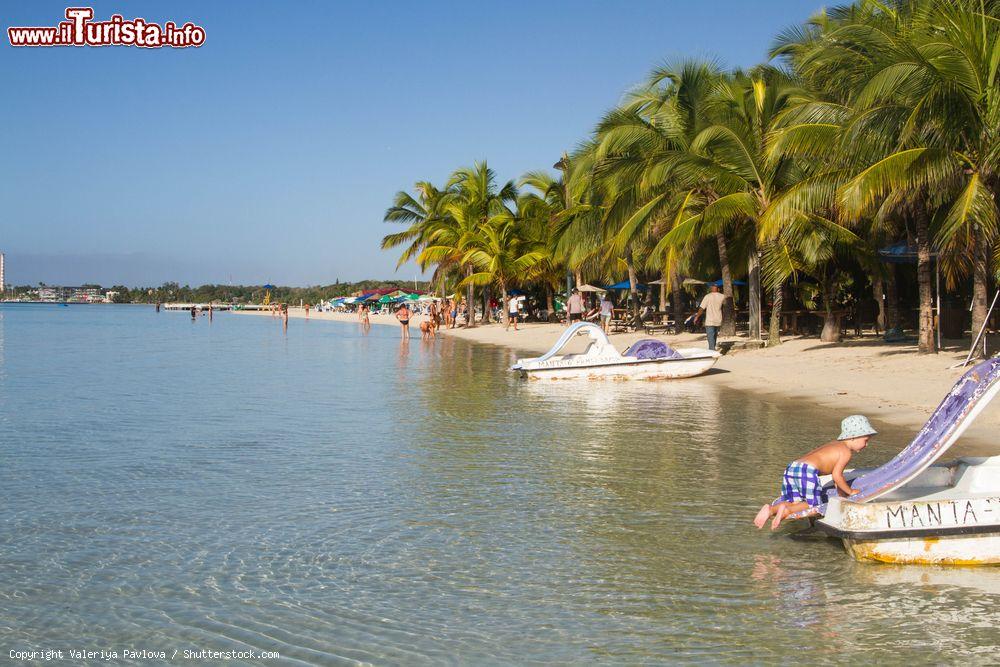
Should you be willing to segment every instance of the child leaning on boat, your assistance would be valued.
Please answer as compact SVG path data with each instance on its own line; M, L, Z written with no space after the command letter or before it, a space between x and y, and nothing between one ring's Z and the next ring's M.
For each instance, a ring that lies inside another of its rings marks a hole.
M762 507L753 521L758 529L763 527L769 518L773 517L771 528L776 530L784 519L790 515L826 503L826 497L819 479L820 475L831 474L837 489L846 497L859 492L849 486L842 473L855 453L862 451L866 447L871 436L878 433L864 415L852 415L841 421L841 432L838 438L819 447L789 464L784 472L780 498L773 503Z

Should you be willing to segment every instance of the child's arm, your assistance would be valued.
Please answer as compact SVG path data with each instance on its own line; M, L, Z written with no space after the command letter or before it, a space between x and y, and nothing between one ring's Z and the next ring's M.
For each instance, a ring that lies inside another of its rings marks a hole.
M843 475L844 470L852 458L853 452L845 447L846 453L842 452L839 456L832 472L832 477L835 484L839 491L848 496L856 494L859 490L853 488L848 484Z

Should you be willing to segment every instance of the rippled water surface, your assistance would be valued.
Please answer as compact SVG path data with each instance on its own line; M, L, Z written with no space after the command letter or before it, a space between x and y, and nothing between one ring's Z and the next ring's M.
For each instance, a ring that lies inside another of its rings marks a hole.
M12 649L268 650L300 664L550 663L763 662L991 662L1000 642L1000 570L863 565L849 560L837 543L814 534L758 533L749 522L760 503L774 495L784 464L834 433L841 415L730 390L700 379L663 383L525 383L505 372L511 352L447 339L401 345L394 328L376 326L366 336L353 324L292 320L286 334L273 318L219 314L212 321L137 307L0 306L0 647L5 661ZM902 446L911 434L887 428L860 462L880 462Z

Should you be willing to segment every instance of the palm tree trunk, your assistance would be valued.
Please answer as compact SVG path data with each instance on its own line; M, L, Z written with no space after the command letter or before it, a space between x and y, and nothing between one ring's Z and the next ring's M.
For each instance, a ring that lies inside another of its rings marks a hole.
M580 286L583 285L582 271L576 268L575 273L575 286L579 289Z
M483 313L483 322L487 324L492 323L492 318L489 307L490 290L490 286L485 286L482 291Z
M501 283L500 287L502 300L501 303L501 324L506 327L509 326L509 315L508 296L506 286L505 284Z
M821 342L839 342L841 339L837 318L833 315L833 293L834 277L830 275L824 270L821 286L824 310L824 322L820 338Z
M931 266L931 245L929 227L929 217L924 205L920 205L915 214L915 227L918 252L917 277L918 281L920 309L919 313L918 352L924 354L937 353L934 334Z
M659 304L658 310L665 313L667 309L667 284L669 281L669 275L667 270L662 270L661 276L662 284L660 285ZM667 317L664 315L661 320L665 322Z
M772 308L770 318L769 326L768 347L776 346L781 344L780 333L781 313L783 302L783 283L776 285L773 289Z
M885 300L883 299L884 291L884 282L881 274L876 272L872 277L872 286L873 296L878 308L878 313L876 321L876 326L883 331L886 330L887 317Z
M473 328L475 325L475 312L474 291L474 287L471 282L467 285L466 300L466 328ZM467 265L465 272L466 278L471 277L473 270L473 266Z
M634 321L638 323L639 305L637 291L637 274L634 267L632 249L627 249L625 258L628 271L630 296L632 301L632 309Z
M681 333L683 329L683 323L685 316L683 308L683 296L681 286L681 278L679 273L675 268L671 270L671 296L673 317L675 322L675 334Z
M980 231L976 236L975 240L973 272L973 294L971 332L973 341L987 319L988 307L988 247L985 236ZM972 350L973 358L984 358L983 347L977 345L977 349Z
M748 264L748 316L749 324L748 329L750 340L761 340L761 290L760 257L756 247L752 247Z
M896 268L894 264L890 264L887 268L885 280L885 296L886 321L885 323L886 331L897 328L901 326Z
M723 281L722 292L725 299L723 306L723 319L719 334L730 337L735 336L735 318L732 277L729 262L726 239L722 232L717 232L716 237L720 266Z
M548 321L553 321L555 312L554 305L554 295L552 286L549 284L545 284L546 294L546 309L548 316Z

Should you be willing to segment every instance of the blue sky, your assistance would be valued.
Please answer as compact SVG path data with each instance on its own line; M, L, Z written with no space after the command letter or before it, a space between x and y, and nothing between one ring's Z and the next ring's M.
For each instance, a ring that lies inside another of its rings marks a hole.
M393 2L93 2L96 21L117 13L158 23L191 21L206 28L207 42L199 49L77 48L13 49L4 36L0 56L2 90L0 149L0 250L7 252L8 282L159 284L163 281L310 284L367 278L413 278L413 266L395 272L395 255L378 249L381 236L394 228L381 220L394 193L418 180L444 181L454 168L485 158L504 180L550 165L590 132L598 118L659 61L687 56L711 56L732 67L760 63L775 33L818 10L819 0L606 2L575 0L543 3ZM3 25L56 25L68 4L37 1L3 4Z

